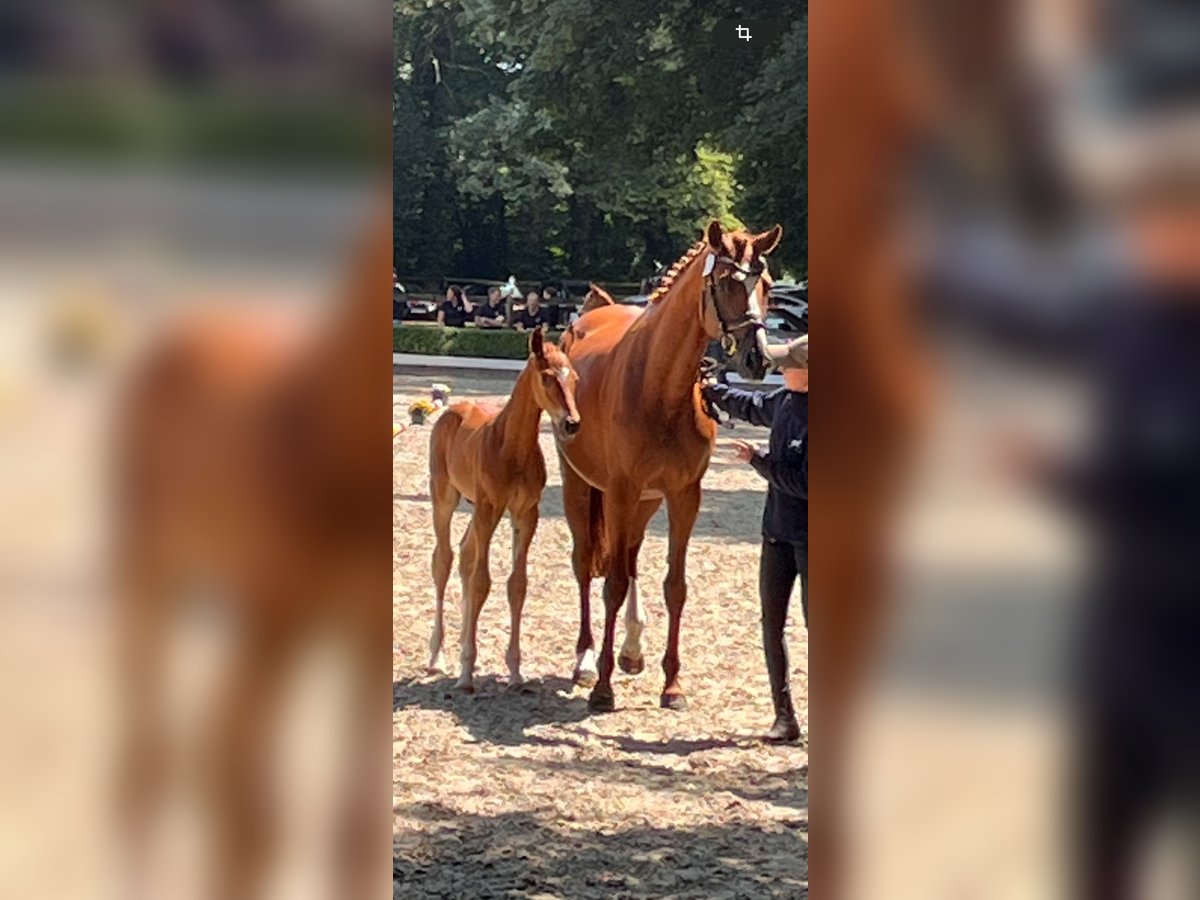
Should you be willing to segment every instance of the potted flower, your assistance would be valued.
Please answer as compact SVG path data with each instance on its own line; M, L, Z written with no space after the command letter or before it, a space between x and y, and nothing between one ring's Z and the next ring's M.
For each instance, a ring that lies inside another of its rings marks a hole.
M437 409L431 401L424 399L420 399L411 404L409 408L410 419L413 424L424 424L428 416Z
M451 388L447 385L443 383L436 383L431 386L431 396L434 406L439 408L445 405L451 392Z

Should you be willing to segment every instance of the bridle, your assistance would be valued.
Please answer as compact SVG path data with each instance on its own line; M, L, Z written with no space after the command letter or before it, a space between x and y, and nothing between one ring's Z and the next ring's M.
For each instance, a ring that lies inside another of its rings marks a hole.
M731 354L736 351L737 339L736 333L749 329L751 333L764 327L756 295L756 287L766 267L755 270L742 265L731 257L710 252L707 257L703 273L704 279L701 312L702 317L707 307L711 308L721 328L721 344L726 353ZM734 279L743 282L746 290L748 302L746 311L742 316L731 322L725 320L715 296L716 279L713 273L717 262L734 269Z

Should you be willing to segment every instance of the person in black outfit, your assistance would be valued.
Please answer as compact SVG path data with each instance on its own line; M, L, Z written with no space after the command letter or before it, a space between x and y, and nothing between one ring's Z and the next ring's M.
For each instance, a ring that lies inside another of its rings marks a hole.
M439 305L437 318L438 324L444 327L464 327L471 310L465 299L465 295L461 287L452 284L447 290L445 301Z
M769 348L771 358L783 372L785 387L769 392L742 391L722 384L707 384L703 389L704 397L726 413L750 423L771 428L769 451L765 454L745 441L735 442L739 459L750 464L769 483L763 518L763 541L760 565L760 594L764 648L776 718L765 739L770 742L797 741L801 733L790 692L790 676L785 627L792 590L799 579L803 617L808 626L807 568L808 466L808 335L786 344Z
M494 286L488 289L488 301L476 308L474 320L477 326L483 328L503 328L505 323L505 309L501 299L499 287Z
M1045 278L1030 261L1035 251L1005 231L957 228L927 272L928 291L945 326L963 328L1087 375L1097 397L1090 439L1077 453L1054 449L1018 433L996 442L1003 470L1058 499L1085 524L1092 565L1073 653L1075 716L1075 896L1088 899L1133 897L1146 834L1171 807L1200 822L1200 656L1195 650L1200 630L1200 464L1200 258L1195 255L1200 187L1174 189L1129 201L1130 213L1095 252Z
M545 311L540 306L540 300L536 291L530 291L527 296L525 309L516 316L514 324L518 331L530 331L545 326L547 322Z

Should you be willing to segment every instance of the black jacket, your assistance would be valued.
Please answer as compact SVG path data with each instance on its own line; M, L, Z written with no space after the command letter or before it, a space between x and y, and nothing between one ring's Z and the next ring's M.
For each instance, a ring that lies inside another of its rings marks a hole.
M1080 454L1060 460L1043 473L1045 486L1082 516L1093 542L1090 600L1082 609L1082 684L1090 703L1120 704L1144 726L1187 722L1196 740L1195 718L1179 715L1200 702L1200 655L1194 650L1200 630L1200 321L1200 292L1188 285L1168 287L1132 271L1108 270L1099 265L1073 266L1051 279L1023 265L986 266L1006 246L997 238L985 253L960 240L932 269L925 296L935 298L942 319L1056 364L1071 363L1094 390L1092 435Z
M706 396L723 411L752 424L771 428L768 454L757 454L750 463L769 483L763 519L763 536L769 540L802 544L807 544L808 494L808 394L782 388L769 392L744 391L724 385L712 385L705 389Z

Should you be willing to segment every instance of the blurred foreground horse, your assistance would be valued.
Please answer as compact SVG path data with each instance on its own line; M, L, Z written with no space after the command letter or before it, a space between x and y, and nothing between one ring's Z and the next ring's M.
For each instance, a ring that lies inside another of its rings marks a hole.
M171 753L164 686L170 636L183 613L185 596L199 585L210 590L233 634L220 692L202 729L201 780L214 859L212 894L225 900L256 896L281 831L277 805L267 788L278 763L269 747L292 672L303 650L324 636L341 639L349 676L348 711L353 748L343 766L344 791L334 825L340 896L361 897L377 874L371 859L387 839L389 768L376 751L386 742L385 670L390 631L389 574L380 563L390 555L390 505L380 488L387 478L382 411L387 347L380 311L391 264L390 228L371 229L332 315L301 328L277 315L246 311L198 312L162 334L130 382L122 413L117 475L118 636L125 721L120 789L125 836L139 855L147 853L177 754Z

